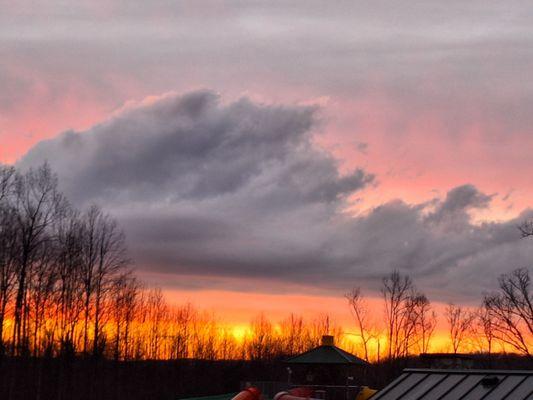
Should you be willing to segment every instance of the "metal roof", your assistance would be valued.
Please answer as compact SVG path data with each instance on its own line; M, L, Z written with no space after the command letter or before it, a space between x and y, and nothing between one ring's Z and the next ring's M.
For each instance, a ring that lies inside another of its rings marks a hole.
M533 371L511 370L459 370L407 369L399 377L386 387L374 395L370 400L533 400Z
M368 365L365 361L333 345L322 345L296 356L289 358L285 362L289 364L334 364L357 365Z

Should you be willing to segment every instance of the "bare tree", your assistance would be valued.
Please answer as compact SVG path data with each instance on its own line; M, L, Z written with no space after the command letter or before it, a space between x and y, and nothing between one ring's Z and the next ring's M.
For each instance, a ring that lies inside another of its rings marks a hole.
M395 270L390 274L382 279L383 285L381 290L384 299L387 329L387 344L388 358L391 359L398 357L404 349L405 346L402 346L402 330L405 326L405 321L406 315L405 311L413 290L413 284L409 276L402 276L399 271Z
M164 331L164 324L166 316L168 312L168 307L165 301L162 293L160 289L151 289L148 294L146 312L147 310L147 320L149 324L148 351L148 357L152 359L157 359L160 354L161 346L162 342L167 335Z
M15 172L13 168L0 166L0 355L2 355L5 347L4 340L4 323L6 316L7 307L10 302L15 289L16 275L16 258L19 252L17 237L17 232L15 227L16 221L16 211L13 206L12 202L12 198L14 187L14 178Z
M531 291L531 281L528 269L518 269L509 274L501 275L499 279L499 292L484 296L484 305L492 318L492 329L495 337L507 344L511 346L516 350L524 355L531 356L530 348L531 348L533 336L533 297Z
M464 343L471 325L474 320L475 316L473 313L460 306L457 306L450 302L445 311L446 318L449 325L449 329L450 341L455 355Z
M364 353L364 357L367 362L369 361L369 343L372 338L370 330L368 312L368 307L359 287L355 287L348 293L345 296L349 304L351 312L357 325L358 335L360 337Z
M113 315L114 328L113 349L113 358L116 360L129 358L129 344L131 325L134 319L135 311L137 304L137 299L139 291L139 285L136 279L133 275L131 271L126 271L116 278L113 283L111 291L111 297L109 306Z
M62 351L72 352L74 348L75 334L75 330L80 318L83 307L82 300L83 288L81 284L81 272L82 230L80 218L76 211L70 210L65 215L56 225L56 244L57 248L56 253L55 268L57 276L57 297L58 315L60 327L60 341Z
M32 331L31 344L33 348L33 355L38 357L45 346L41 349L41 340L44 336L42 331L49 309L53 308L55 285L57 278L54 261L54 248L51 246L41 247L41 253L38 258L39 262L31 270L31 275L29 280L28 301L28 307L33 327ZM57 319L57 314L51 316Z
M495 322L493 313L484 304L475 311L475 319L474 324L472 324L470 336L473 338L477 345L480 352L485 352L490 355L492 353L494 344L497 338L495 337L494 326Z
M437 323L437 315L433 309L432 311L431 305L428 299L424 296L419 299L418 308L418 324L419 328L420 350L421 353L426 353L429 351L431 340L433 336Z
M20 252L16 261L17 271L17 285L14 312L13 346L16 352L20 352L27 343L26 318L28 314L26 305L28 285L28 279L32 265L36 260L42 246L49 246L51 239L48 230L49 226L61 215L67 203L57 188L57 177L51 172L50 167L46 164L37 169L30 169L26 174L16 174L14 185L14 203L16 210L16 226Z
M251 360L267 359L274 356L274 333L272 323L267 319L263 313L262 313L252 321L250 336L248 343L248 355Z
M195 317L196 313L190 303L173 310L172 317L172 322L175 328L172 338L171 349L171 357L176 359L181 358L187 358L189 355L189 348L191 340L191 324Z
M280 333L282 337L282 353L289 355L293 355L302 352L306 345L310 340L309 333L306 329L303 318L292 313L291 312L290 316L282 321L280 327Z
M218 334L218 326L215 318L213 314L205 312L201 313L196 313L192 321L192 333L191 337L192 341L192 354L194 358L210 360L214 360L217 356Z
M104 339L105 311L105 304L112 286L114 278L119 275L128 262L126 255L125 239L124 234L119 228L117 222L107 215L102 214L97 221L96 234L96 264L92 279L92 286L94 290L93 336L93 355L96 356L100 354L102 350L100 340Z
M83 352L87 353L89 346L89 324L91 317L92 304L95 287L95 277L98 264L98 238L100 225L103 217L100 208L93 204L82 216L81 226L82 244L80 259L80 271L83 290L83 321L84 327L83 348Z
M238 344L230 329L228 327L224 327L219 335L220 341L218 347L218 358L224 360L235 358L237 357L237 350Z
M13 229L14 217L8 210L0 209L0 355L3 351L4 347L4 322L6 318L7 307L11 300L14 293L16 280L16 269L15 258L18 251L15 233Z
M402 322L400 326L398 337L398 347L396 355L405 357L409 355L413 346L417 343L417 333L419 325L418 317L418 310L420 298L414 291L407 297L403 311L400 319Z
M401 317L403 324L400 328L399 343L401 344L398 355L407 356L412 353L412 350L415 346L424 353L428 350L430 341L436 324L436 315L432 313L430 303L425 294L419 292L413 287L409 295L406 300Z

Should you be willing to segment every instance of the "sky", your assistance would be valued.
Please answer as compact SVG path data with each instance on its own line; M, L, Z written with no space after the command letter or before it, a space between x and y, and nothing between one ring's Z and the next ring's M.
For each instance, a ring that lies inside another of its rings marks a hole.
M476 305L484 293L496 288L498 275L531 264L533 243L521 239L516 225L533 216L531 174L533 147L533 83L530 72L533 66L533 7L529 1L357 1L118 1L0 1L0 162L27 168L48 161L59 175L62 188L76 206L98 203L117 218L125 230L136 270L148 283L160 285L174 302L190 301L241 322L261 310L280 316L288 309L305 314L328 312L347 319L343 292L360 285L370 297L378 297L381 277L395 268L409 275L434 302Z

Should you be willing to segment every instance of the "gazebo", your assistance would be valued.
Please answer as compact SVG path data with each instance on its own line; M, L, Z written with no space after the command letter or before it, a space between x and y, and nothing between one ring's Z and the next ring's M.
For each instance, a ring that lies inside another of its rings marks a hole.
M346 391L351 387L355 393L361 383L360 380L364 368L368 363L354 355L336 346L334 342L334 336L323 336L321 345L308 351L285 360L288 368L291 384L312 387L316 390L323 388L324 392L328 392L327 398L346 398ZM339 391L338 395L332 392Z

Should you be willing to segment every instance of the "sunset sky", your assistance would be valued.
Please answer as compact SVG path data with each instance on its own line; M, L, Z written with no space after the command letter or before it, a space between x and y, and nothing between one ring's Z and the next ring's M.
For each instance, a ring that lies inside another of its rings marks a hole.
M0 161L26 168L48 161L59 176L62 189L76 206L98 203L117 218L127 234L129 251L142 280L163 288L171 301L192 303L217 312L228 322L243 323L262 310L277 318L291 311L309 316L327 311L346 324L350 317L342 295L353 286L361 286L370 297L378 297L381 277L395 268L409 274L434 303L478 304L483 293L496 288L498 274L532 265L533 241L522 240L516 225L533 215L533 78L533 5L528 1L296 1L170 1L164 0L0 1Z

